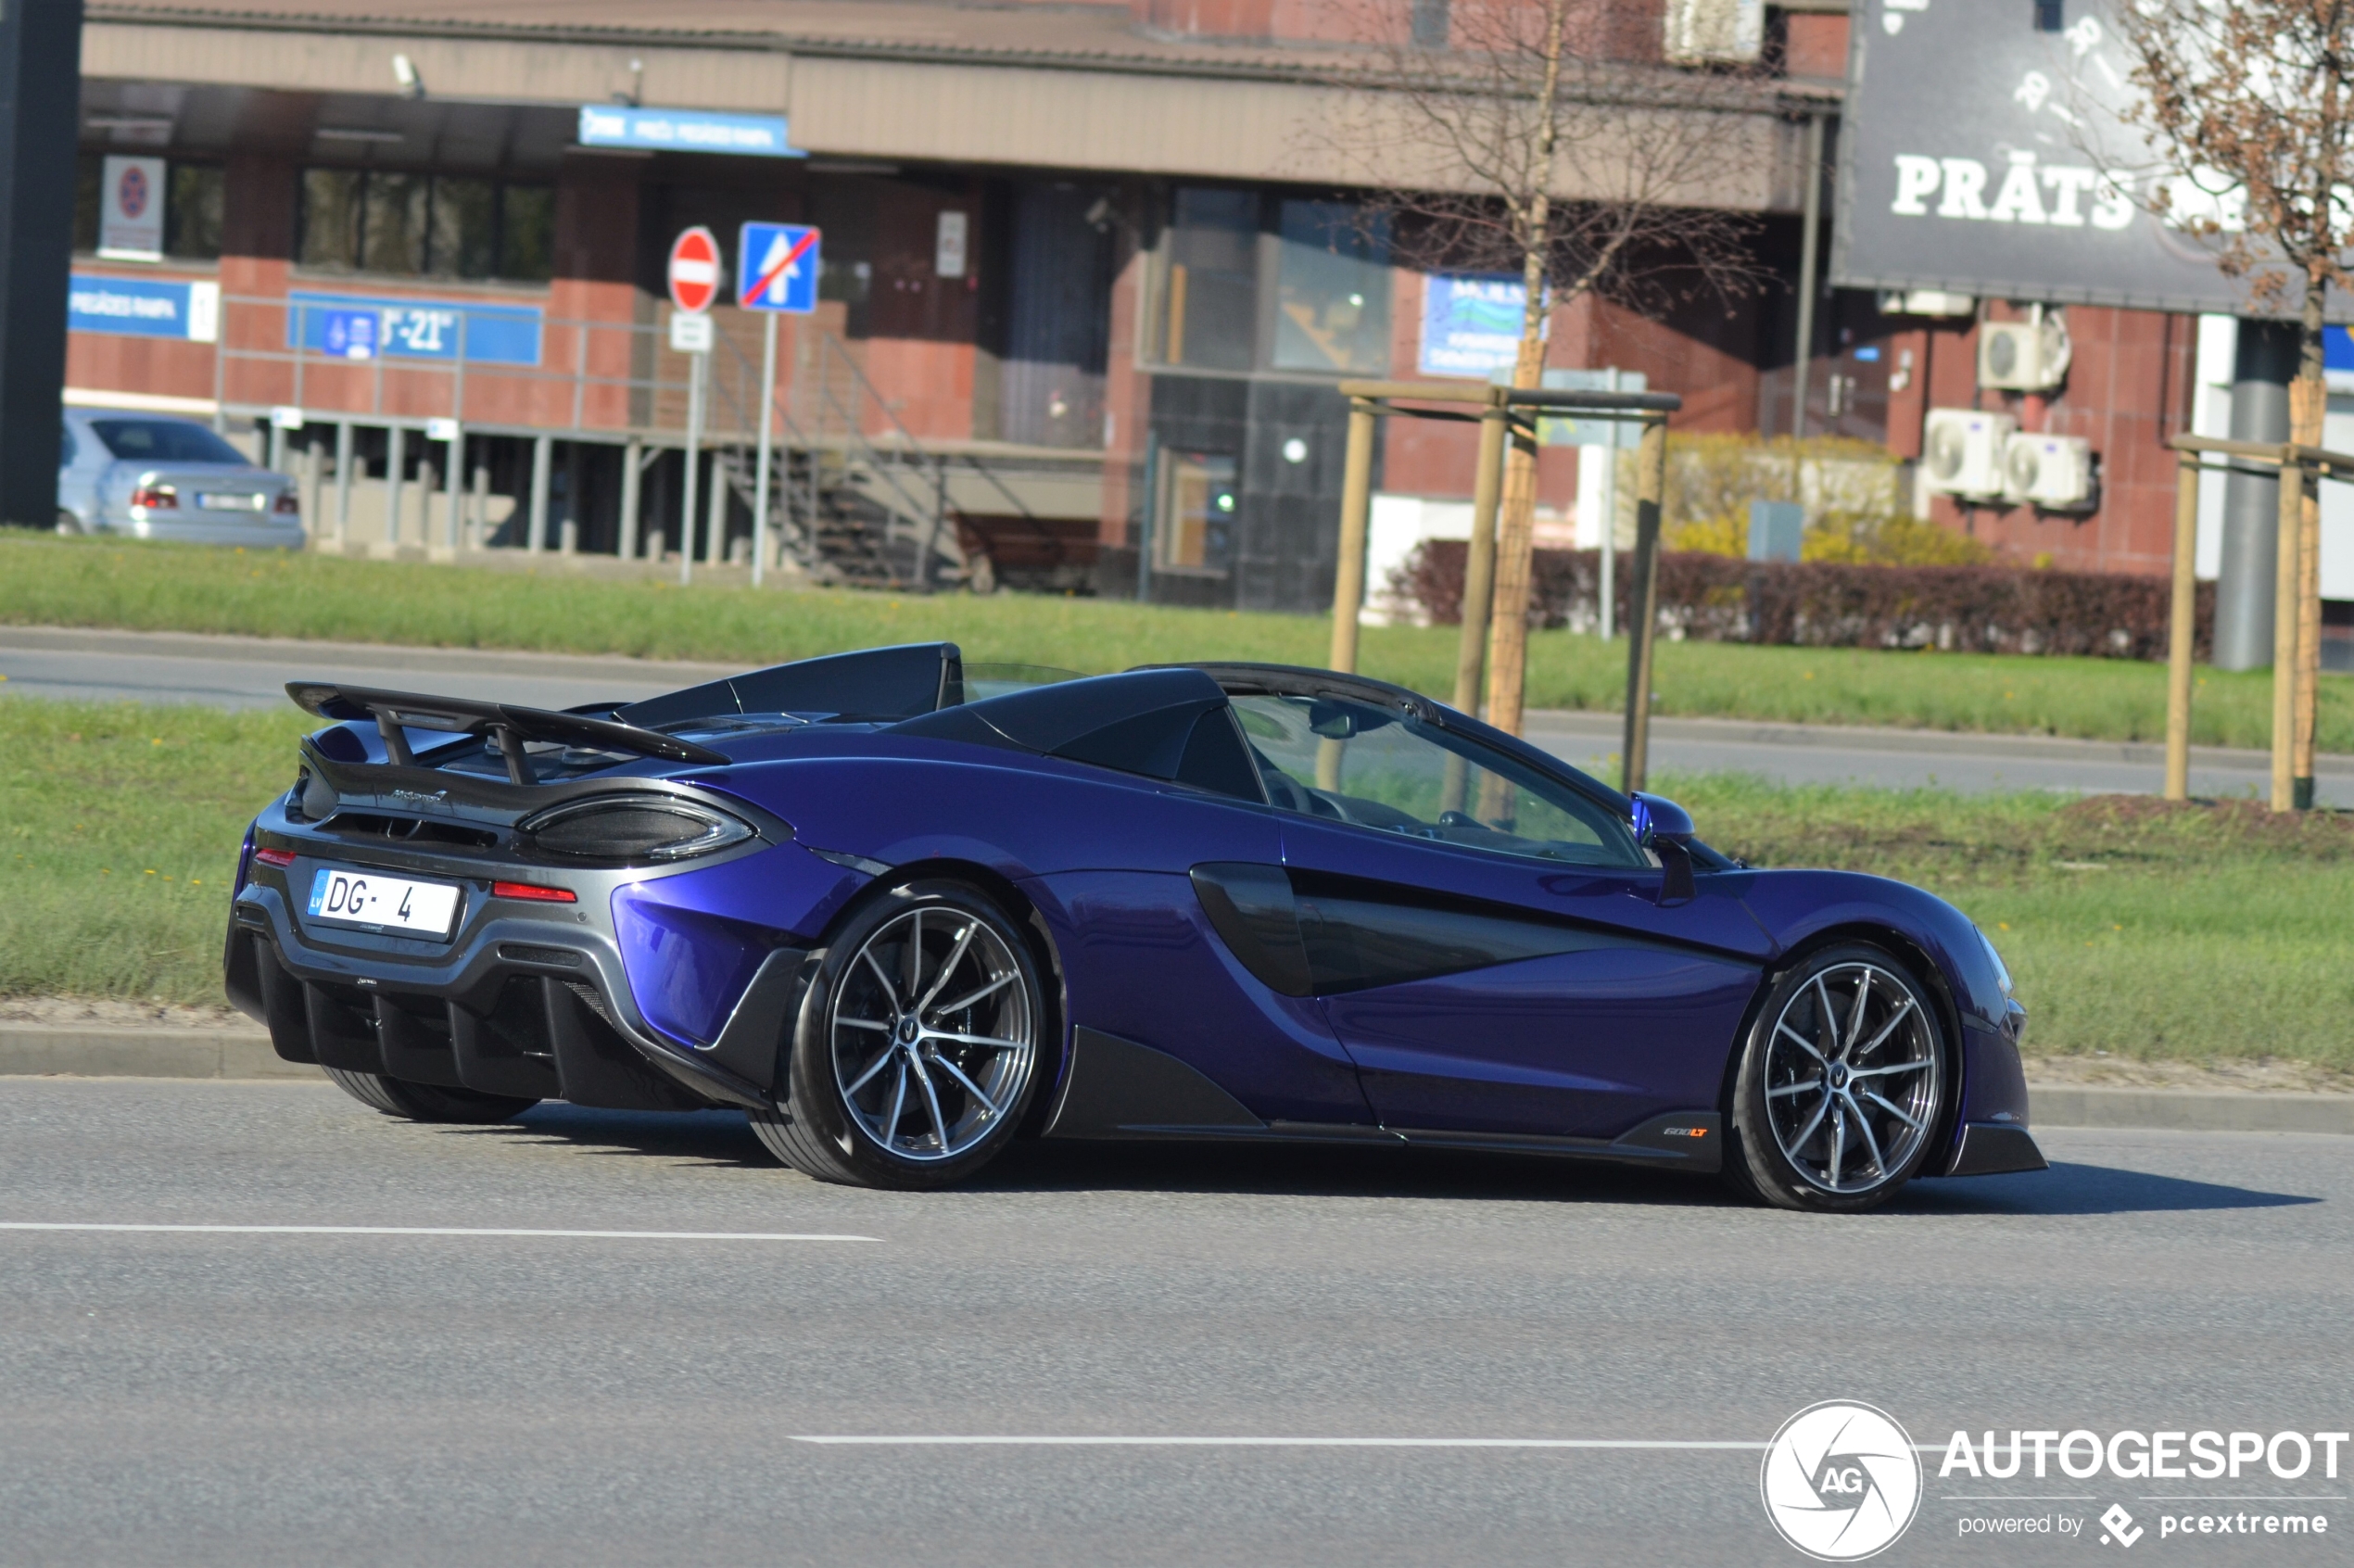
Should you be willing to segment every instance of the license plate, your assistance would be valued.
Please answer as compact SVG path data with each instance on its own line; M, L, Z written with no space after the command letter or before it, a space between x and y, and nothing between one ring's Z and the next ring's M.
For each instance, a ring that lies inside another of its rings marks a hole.
M309 902L309 915L316 921L447 936L452 929L462 889L452 885L400 879L381 874L323 867L316 873Z
M268 505L269 497L259 494L238 494L199 493L196 499L198 510L221 512L260 512Z

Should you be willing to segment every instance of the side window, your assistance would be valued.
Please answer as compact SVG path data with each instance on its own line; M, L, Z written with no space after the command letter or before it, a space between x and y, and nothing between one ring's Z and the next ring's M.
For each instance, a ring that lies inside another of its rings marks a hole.
M61 468L70 468L73 465L77 453L77 446L70 427L67 427L62 430L62 443Z
M1649 864L1626 827L1611 810L1488 748L1381 707L1330 698L1241 696L1232 702L1273 803L1303 814L1462 847L1546 861L1633 867Z

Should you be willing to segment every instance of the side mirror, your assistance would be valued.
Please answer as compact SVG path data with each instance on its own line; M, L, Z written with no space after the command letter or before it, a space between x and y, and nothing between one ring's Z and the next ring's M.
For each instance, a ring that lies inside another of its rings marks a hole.
M1655 849L1661 841L1682 846L1696 836L1695 827L1688 812L1675 803L1662 797L1638 792L1633 795L1633 827L1639 841L1643 847Z
M1633 826L1639 843L1658 855L1664 875L1658 903L1664 905L1687 902L1697 896L1692 863L1688 846L1697 834L1690 814L1670 800L1639 792L1633 795Z

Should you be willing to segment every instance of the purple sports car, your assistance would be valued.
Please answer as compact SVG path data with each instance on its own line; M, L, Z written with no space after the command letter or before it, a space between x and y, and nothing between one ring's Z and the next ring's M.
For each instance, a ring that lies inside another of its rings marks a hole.
M544 1098L636 1109L740 1106L779 1158L824 1181L921 1189L968 1176L1017 1137L1317 1142L1506 1150L1721 1174L1768 1203L1818 1211L1870 1209L1912 1178L2040 1170L2017 1045L2024 1015L1995 950L1962 914L1924 891L1857 874L1750 868L1709 848L1671 802L1618 793L1518 740L1398 687L1323 671L1225 663L1094 677L964 663L956 646L931 643L801 661L644 701L557 713L484 702L297 682L289 694L329 725L304 740L295 784L252 824L226 937L226 990L290 1061L315 1063L368 1106L421 1121L501 1121Z

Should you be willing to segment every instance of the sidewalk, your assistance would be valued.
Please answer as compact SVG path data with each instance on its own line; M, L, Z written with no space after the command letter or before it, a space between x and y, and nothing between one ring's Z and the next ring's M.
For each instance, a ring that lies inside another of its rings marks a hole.
M316 1081L318 1069L283 1061L259 1030L150 1028L0 1023L0 1074ZM2031 1085L2031 1126L2354 1134L2354 1094L2196 1090L2065 1084Z

